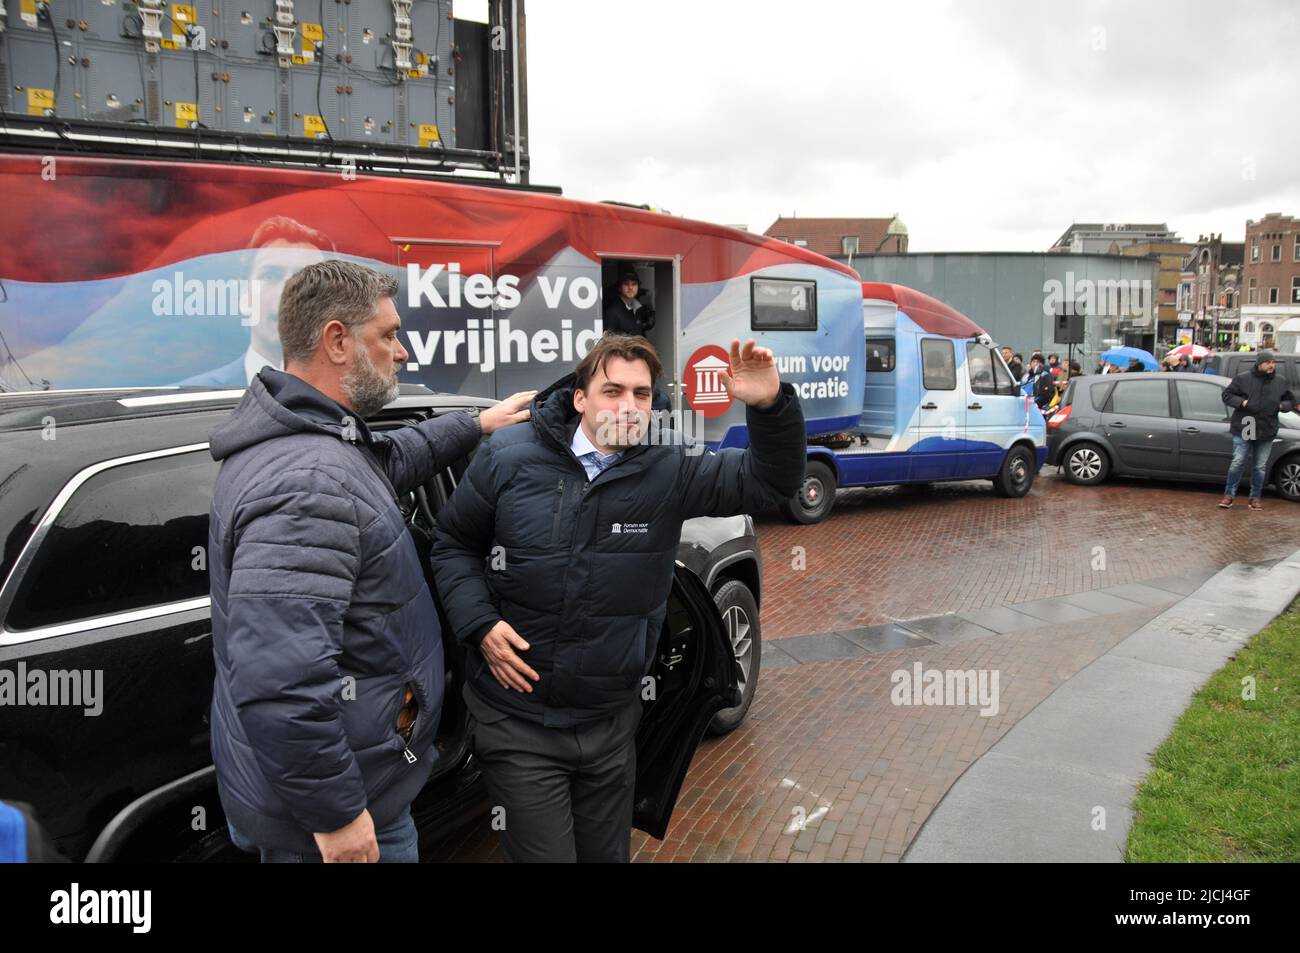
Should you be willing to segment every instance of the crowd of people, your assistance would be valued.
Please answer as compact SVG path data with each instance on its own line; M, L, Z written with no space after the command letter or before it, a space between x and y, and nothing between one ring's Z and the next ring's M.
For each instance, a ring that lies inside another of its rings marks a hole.
M1065 385L1069 379L1082 373L1079 363L1072 360L1063 366L1058 353L1050 353L1045 356L1039 351L1032 352L1027 365L1022 354L1014 351L1010 346L1002 346L1001 352L1009 370L1019 383L1021 393L1032 398L1041 410L1046 413L1058 406Z

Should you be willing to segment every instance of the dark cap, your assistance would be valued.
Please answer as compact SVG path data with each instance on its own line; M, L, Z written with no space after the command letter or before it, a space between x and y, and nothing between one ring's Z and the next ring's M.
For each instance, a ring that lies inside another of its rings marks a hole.
M1256 363L1258 364L1266 362L1275 361L1275 354L1270 350L1264 349L1257 352Z
M619 275L619 279L620 283L627 280L633 280L640 284L640 278L634 266L630 265L624 265L620 268Z

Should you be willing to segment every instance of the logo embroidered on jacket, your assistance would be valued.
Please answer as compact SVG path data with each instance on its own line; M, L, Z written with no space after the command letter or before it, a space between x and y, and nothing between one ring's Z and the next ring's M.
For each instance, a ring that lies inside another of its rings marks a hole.
M649 527L649 523L620 523L616 522L611 524L611 533L616 534L620 534L639 533L643 534L648 533Z

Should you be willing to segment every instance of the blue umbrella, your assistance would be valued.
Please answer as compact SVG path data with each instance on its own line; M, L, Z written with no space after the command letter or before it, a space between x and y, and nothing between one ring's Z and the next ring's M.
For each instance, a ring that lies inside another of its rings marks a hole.
M1136 359L1141 363L1145 370L1154 371L1159 369L1159 363L1150 352L1137 348L1125 346L1111 348L1103 352L1100 356L1101 361L1125 368L1129 366L1131 360Z

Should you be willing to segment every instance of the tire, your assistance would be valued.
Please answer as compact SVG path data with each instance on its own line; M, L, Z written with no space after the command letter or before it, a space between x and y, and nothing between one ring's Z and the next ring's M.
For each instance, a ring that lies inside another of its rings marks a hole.
M737 676L742 688L741 703L735 707L721 710L715 715L708 728L708 734L714 736L726 734L738 727L746 716L755 696L761 664L761 628L756 602L748 587L738 580L728 579L715 591L714 598L737 655Z
M791 522L807 525L819 523L829 515L834 505L837 482L833 470L822 461L808 461L803 485L798 493L785 503L785 514Z
M1107 479L1111 465L1106 451L1099 445L1090 441L1082 441L1067 448L1062 462L1068 481L1076 485L1089 486L1100 484Z
M1273 480L1278 494L1289 501L1300 501L1300 454L1294 453L1279 461L1273 472Z
M993 486L998 495L1008 498L1020 498L1026 495L1032 486L1035 474L1034 455L1025 445L1016 445L1010 449L997 476L993 478Z

